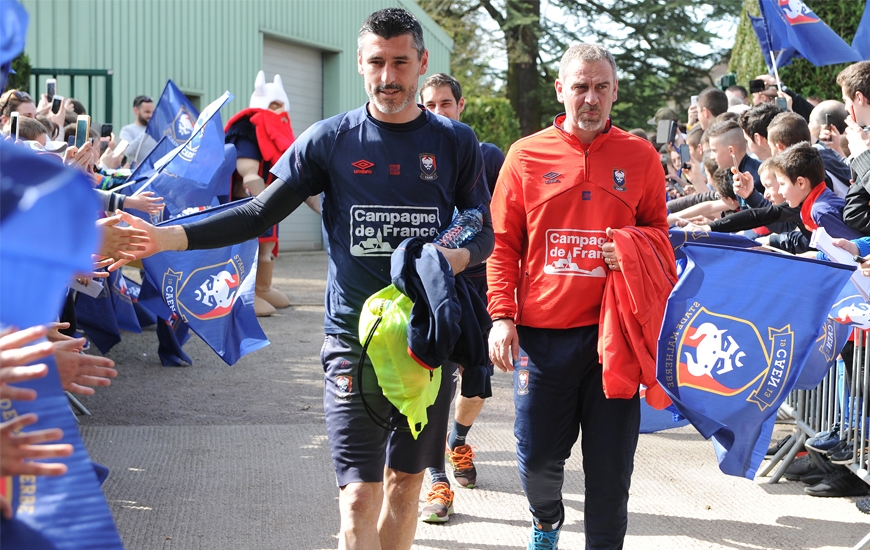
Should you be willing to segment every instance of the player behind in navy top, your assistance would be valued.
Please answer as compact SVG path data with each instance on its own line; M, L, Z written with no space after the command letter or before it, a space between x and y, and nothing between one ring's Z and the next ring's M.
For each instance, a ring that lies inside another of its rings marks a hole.
M457 396L453 423L448 436L446 457L450 464L455 479L461 487L474 488L477 482L477 472L473 462L474 451L466 441L466 436L483 407L485 397L492 395L490 379L494 368L490 364L482 367L486 373L481 394L468 397L461 393ZM427 110L458 122L466 105L460 84L455 78L439 72L427 78L420 89L420 100ZM454 495L444 468L430 468L431 487L427 497L427 504L421 512L421 520L428 523L443 523L448 521L452 512ZM490 143L479 143L484 162L484 172L489 190L492 191L505 157L498 147ZM481 264L464 271L463 275L481 295L486 303L486 264ZM464 374L462 366L459 373Z
M302 134L271 170L277 180L253 200L200 223L156 228L135 217L124 217L129 224L147 231L151 241L141 257L162 251L217 247L252 239L291 213L305 198L323 193L322 215L328 239L328 277L325 304L325 340L321 354L325 375L324 404L330 446L340 493L341 526L338 540L340 548L410 548L415 535L418 499L426 467L442 467L455 364L444 363L439 397L428 410L428 423L415 441L409 432L384 430L365 410L359 388L365 391L365 403L380 416L408 423L381 393L369 361L358 371L362 348L357 336L359 312L366 298L390 284L390 253L407 237L420 236L432 241L450 222L454 211L489 204L490 194L483 177L483 163L476 137L468 126L430 113L415 103L419 77L427 71L428 59L419 22L406 10L390 8L373 13L364 23L358 37L358 68L371 102L358 109L321 121ZM490 254L494 240L490 214L485 215L483 230L463 249L439 249L455 273L482 262Z

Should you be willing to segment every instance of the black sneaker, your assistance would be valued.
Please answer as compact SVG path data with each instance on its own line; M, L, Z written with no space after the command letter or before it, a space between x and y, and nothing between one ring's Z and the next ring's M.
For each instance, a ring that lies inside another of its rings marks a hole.
M775 442L771 442L771 443L765 455L768 457L774 456L784 445L790 441L791 436L787 436Z
M864 496L870 493L870 488L859 478L855 475L847 467L839 467L825 477L822 481L815 485L805 488L805 492L811 496L824 497Z
M831 472L821 468L817 468L800 477L800 481L808 485L814 485L824 480L824 478Z
M835 464L851 464L855 455L855 445L854 441L851 441L841 450L831 455L831 462ZM866 446L864 450L865 455L869 452Z
M866 514L870 514L870 498L867 498L856 501L856 506L861 512Z
M802 476L806 475L816 469L817 467L810 457L811 456L806 455L797 458L791 463L785 471L783 477L790 481L796 481L801 480Z
M844 448L849 444L849 440L842 439L833 447L824 452L827 457L830 457Z

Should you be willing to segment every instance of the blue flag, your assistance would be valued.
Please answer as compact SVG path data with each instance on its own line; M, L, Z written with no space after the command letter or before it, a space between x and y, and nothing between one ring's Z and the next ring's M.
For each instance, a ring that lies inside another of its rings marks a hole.
M136 167L126 181L128 182L138 181L143 182L156 173L155 165L159 160L174 150L176 146L168 137L164 136L144 160ZM129 196L139 187L134 185L122 188L119 192L123 192Z
M126 280L120 271L113 271L107 279L103 279L103 289L96 298L83 293L78 293L76 300L76 319L78 325L103 354L107 353L112 347L121 341L120 329L141 334L141 329Z
M848 341L852 331L851 327L837 322L829 316L823 323L820 333L815 342L796 382L794 389L801 390L810 390L816 387L836 364L837 358Z
M158 347L158 355L163 366L180 366L184 363L192 365L193 361L183 350L183 345L190 339L189 326L185 323L176 315L172 314L170 320L158 319L157 325Z
M104 356L113 347L121 341L120 329L118 324L109 290L105 285L101 292L96 298L80 292L76 297L75 310L77 327L82 330L89 340L94 343Z
M131 279L124 277L128 294L130 298L140 327L146 327L156 324L157 318L155 314L146 308L139 304L139 297L141 290L141 285Z
M143 260L147 281L156 292L144 286L139 300L162 318L168 318L175 313L228 364L232 365L246 354L266 346L269 342L258 323L253 308L258 243L255 238L244 243L215 249L160 253ZM205 210L163 222L160 226L179 225L204 219L239 205L238 201L234 203Z
M215 197L224 190L230 177L221 178L226 172L227 160L225 156L224 136L219 109L234 97L226 91L222 96L210 104L200 115L187 142L177 147L153 164L156 171L140 189L153 191L159 196L164 198L170 218L174 218L180 215L188 208L217 204ZM231 161L234 170L235 160L234 155Z
M780 30L780 34L774 34L763 17L756 17L749 15L749 20L759 42L765 62L768 68L769 72L773 73L772 62L770 58L770 53L773 52L777 68L781 68L789 65L794 57L799 55L787 40L784 41L785 36L784 29Z
M830 310L829 317L837 322L852 328L866 330L870 330L870 304L865 301L862 296L853 283L849 281L840 292Z
M766 28L770 43L760 41L763 54L768 59L770 48L774 49L777 44L783 48L793 48L800 55L816 66L822 66L840 63L861 61L860 55L822 21L800 0L759 0L760 13L766 24ZM771 61L767 59L769 67Z
M3 173L0 183L0 326L30 327L55 320L66 292L66 283L76 274L92 270L90 253L97 248L98 236L95 224L99 203L87 176L47 157L33 154L29 149L0 141L0 163ZM32 412L38 414L38 421L26 431L60 428L63 433L62 443L72 444L75 452L69 457L49 460L66 464L69 471L60 477L19 476L2 479L0 491L10 499L15 516L11 521L0 520L0 546L5 550L29 550L37 548L100 550L122 550L122 545L90 460L80 438L76 421L69 408L54 361L48 357L38 361L49 366L47 376L15 385L35 389L39 397L33 401L4 401L2 405L4 420Z
M171 142L173 147L183 144L193 135L195 122L200 114L192 103L177 87L172 80L168 80L145 131L156 141L166 138Z
M641 385L640 394L640 410L641 418L640 422L639 433L653 433L684 426L690 423L679 413L673 404L669 405L665 408L660 410L655 409L647 403L645 398L646 388Z
M851 45L853 49L857 52L863 60L870 61L870 0L868 0L865 5L862 17Z
M726 474L753 478L765 454L778 408L795 385L818 339L819 331L839 293L855 268L851 266L758 251L710 245L688 244L682 248L688 259L688 265L669 298L658 344L657 379L679 410L705 437L713 439L720 468ZM788 278L789 284L760 285L756 281L778 281Z
M696 229L692 230L674 229L669 229L669 240L674 249L678 276L681 276L687 265L687 258L680 248L686 243L711 244L740 248L753 248L761 246L755 241L747 238L741 235L735 234L703 231Z
M130 289L127 284L127 279L122 275L120 270L112 271L107 281L107 287L111 295L111 299L118 327L123 330L136 333L141 333L141 328L133 304L133 296Z
M142 297L143 301L137 303L138 307L147 312L155 321L158 340L158 355L163 366L181 366L185 363L192 365L193 361L183 350L183 345L190 339L189 326L180 317L165 307L158 292L149 281L145 276L137 296ZM165 318L159 317L153 312L152 308L160 312ZM150 295L151 308L148 305Z
M67 291L67 285L74 273L86 273L92 270L90 254L97 249L98 237L95 224L99 203L89 179L79 171L65 169L56 157L34 154L27 148L0 141L0 166L2 173L0 180L0 219L3 228L0 243L0 281L5 291L0 294L0 312L21 316L20 320L8 323L23 327L53 321L59 313Z

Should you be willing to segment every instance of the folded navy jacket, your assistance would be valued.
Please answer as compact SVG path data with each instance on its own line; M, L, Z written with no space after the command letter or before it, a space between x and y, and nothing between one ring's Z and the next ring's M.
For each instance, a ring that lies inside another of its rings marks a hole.
M488 359L487 340L492 323L486 309L485 300L461 274L455 278L449 263L434 245L429 244L420 237L413 237L402 242L391 257L391 282L414 302L407 328L409 355L423 367L433 369L448 361L462 365L464 369L461 393L467 397L489 397L491 393L489 378L492 372Z

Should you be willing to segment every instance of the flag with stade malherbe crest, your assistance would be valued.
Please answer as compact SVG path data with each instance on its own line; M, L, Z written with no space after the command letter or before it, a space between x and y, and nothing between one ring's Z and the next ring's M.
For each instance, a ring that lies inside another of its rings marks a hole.
M169 217L174 218L185 212L188 208L218 205L217 197L226 187L236 166L236 153L234 145L224 145L224 135L219 110L228 102L233 99L233 95L227 91L204 109L194 125L192 133L186 142L176 147L153 164L154 173L142 185L134 185L138 188L133 194L151 190L164 199Z
M760 10L762 17L752 22L768 67L771 67L770 52L782 52L777 60L777 68L787 65L792 57L797 56L803 57L816 66L823 66L840 63L861 61L861 55L847 43L800 0L758 0Z
M244 355L270 344L259 325L253 307L258 243L255 238L240 244L213 249L176 252L164 252L142 260L148 284L143 286L139 300L162 319L170 319L174 313L199 336L226 362L231 365ZM205 219L244 203L239 201L229 205L225 205L190 214L164 222L160 226L190 223Z
M657 379L676 407L705 437L712 438L721 470L727 474L753 478L766 452L778 408L797 383L807 362L819 345L820 328L826 322L831 306L854 270L851 266L754 250L702 244L686 244L681 248L689 262L669 298L658 344Z
M182 145L193 136L194 126L200 114L193 104L175 84L172 80L168 80L145 131L158 143L164 136L175 146Z

